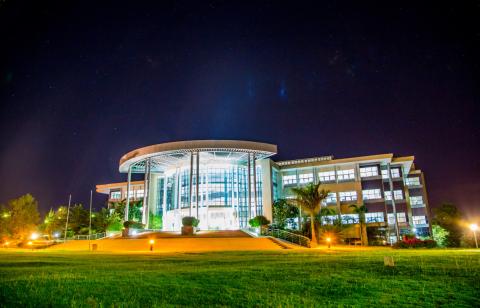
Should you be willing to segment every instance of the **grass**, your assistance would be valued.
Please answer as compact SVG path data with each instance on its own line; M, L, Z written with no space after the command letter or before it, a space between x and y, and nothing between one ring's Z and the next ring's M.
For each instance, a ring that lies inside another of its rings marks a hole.
M390 250L381 249L368 251L324 251L227 252L184 254L121 254L49 252L22 252L0 251L0 306L167 306L381 306L389 305L402 306L439 306L462 307L478 306L480 302L480 253L473 250ZM385 255L395 256L396 268L384 268L383 259Z

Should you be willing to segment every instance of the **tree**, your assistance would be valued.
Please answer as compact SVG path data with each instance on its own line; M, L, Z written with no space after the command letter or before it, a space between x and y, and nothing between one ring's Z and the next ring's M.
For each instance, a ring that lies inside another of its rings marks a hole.
M89 212L85 209L84 208L82 204L77 204L70 208L70 210L68 228L73 231L74 234L88 234L89 230Z
M258 227L265 226L269 224L270 224L270 222L265 216L259 215L249 220L249 223L251 227Z
M432 236L434 241L436 241L437 245L440 247L445 247L447 243L447 240L449 233L447 230L436 224L433 224L432 227Z
M40 217L38 210L38 204L33 195L27 194L18 198L10 200L3 209L2 218L2 224L5 223L3 228L5 233L19 239L27 239L31 232L36 230Z
M311 240L313 245L317 244L317 240L315 232L315 218L319 213L322 207L322 202L327 198L329 191L320 188L321 184L319 183L315 184L311 183L303 187L298 187L292 188L292 192L295 194L295 198L291 200L291 204L296 207L301 209L310 216Z
M366 227L365 218L365 213L368 211L366 206L364 205L351 204L349 207L353 209L353 212L359 215L360 236L360 238L362 245L364 245L368 244L368 239Z
M274 202L272 207L273 211L273 219L274 223L278 228L282 229L286 227L287 225L287 221L289 218L293 218L298 216L298 209L295 207L290 206L287 201L288 200L283 199L279 199Z
M459 247L462 235L462 231L461 224L462 214L455 205L448 203L444 203L439 207L433 209L434 217L432 223L436 224L445 229L449 233L447 237L445 243L447 247Z

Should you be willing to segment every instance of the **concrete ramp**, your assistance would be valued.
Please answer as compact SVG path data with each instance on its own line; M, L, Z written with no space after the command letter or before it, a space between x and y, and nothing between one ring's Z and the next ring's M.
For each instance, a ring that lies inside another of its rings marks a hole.
M249 237L233 238L175 238L154 238L153 252L189 252L222 251L269 250L280 250L284 248L268 238L253 238ZM150 239L147 238L143 239L114 239L92 240L90 244L97 246L97 251L114 252L146 252L150 250ZM52 246L46 249L61 251L88 251L89 247L89 240L77 240Z

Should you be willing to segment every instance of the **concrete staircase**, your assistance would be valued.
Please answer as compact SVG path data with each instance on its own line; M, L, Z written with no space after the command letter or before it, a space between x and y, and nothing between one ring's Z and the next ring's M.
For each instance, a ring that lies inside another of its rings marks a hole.
M286 244L282 244L278 241L267 237L255 238L250 237L216 238L174 237L176 238L154 238L153 252L195 252L218 251L248 251L277 250L286 249ZM89 251L89 244L96 245L96 251L125 252L145 252L150 251L149 237L144 239L113 239L91 240L93 241L83 240L69 241L65 243L54 245L48 248L48 250L65 251Z

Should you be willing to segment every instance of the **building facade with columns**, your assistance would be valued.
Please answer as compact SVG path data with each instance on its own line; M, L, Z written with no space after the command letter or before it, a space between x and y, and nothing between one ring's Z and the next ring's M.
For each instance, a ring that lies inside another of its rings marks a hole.
M416 232L421 235L430 234L429 208L424 176L422 172L414 167L414 156L396 157L392 154L384 154L338 159L328 156L282 161L275 161L271 159L277 152L277 146L265 143L227 140L201 140L164 143L133 150L120 158L119 171L127 174L127 182L97 185L97 192L109 194L109 202L125 202L125 220L139 220L149 228L159 228L154 222L161 216L161 230L174 231L181 229L181 218L187 216L198 216L200 229L239 229L247 227L249 218L262 214L272 221L272 205L275 200L293 198L291 188L314 182L321 182L324 188L331 191L323 206L334 208L339 215L324 218L326 224L338 218L350 226L350 238L359 238L359 216L352 212L351 204L363 204L367 207L366 220L367 226L382 228L388 233L391 241L395 241L404 233ZM144 178L140 181L130 181L139 174Z

